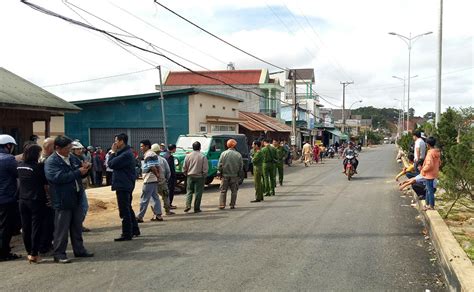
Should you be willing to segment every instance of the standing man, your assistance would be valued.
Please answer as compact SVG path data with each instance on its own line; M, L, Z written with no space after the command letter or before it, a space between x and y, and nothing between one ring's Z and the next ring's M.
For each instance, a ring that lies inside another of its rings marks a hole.
M171 174L170 169L168 163L165 158L160 155L161 151L161 146L155 143L152 146L151 150L157 154L157 166L159 167L158 188L158 192L161 196L163 201L163 205L165 210L165 215L174 215L175 213L171 211L169 196L168 185L168 181Z
M49 184L53 207L55 209L54 252L54 261L58 263L71 263L67 257L66 250L68 243L68 236L70 233L72 247L75 257L92 257L95 255L87 251L83 245L82 226L84 215L81 204L84 190L82 184L82 177L86 176L91 166L90 163L82 162L70 153L72 146L72 140L65 136L59 136L54 139L55 152L45 161L45 174Z
M94 157L93 158L93 170L95 173L95 180L96 178L95 185L101 187L102 186L103 176L103 167L105 160L105 154L103 157L103 152L101 148L102 147L97 147L97 149Z
M283 168L285 158L287 154L284 147L275 139L273 139L273 147L275 148L276 152L277 161L275 164L276 170L278 173L279 183L281 187L283 185L284 171L284 166ZM275 180L276 182L276 177Z
M15 196L17 189L17 179L18 175L17 170L17 162L15 158L12 154L17 143L14 138L9 135L0 135L0 261L6 261L19 259L21 256L11 253L10 243L16 223L16 214L17 204Z
M254 152L252 156L253 166L253 172L255 191L255 200L250 201L253 203L260 202L264 200L263 195L264 191L263 176L263 172L262 168L263 162L263 155L261 149L261 142L257 140L255 141L254 141L252 145Z
M218 164L218 170L221 176L221 182L220 189L221 189L219 209L225 209L226 203L226 198L228 189L230 186L231 192L230 210L235 208L240 178L243 170L243 161L242 156L239 152L235 150L236 144L237 146L237 141L233 139L229 139L227 142L227 150L222 153L219 159Z
M192 198L195 193L194 212L197 213L201 212L200 206L205 180L207 176L208 170L208 161L206 157L200 152L201 148L201 143L197 141L192 144L193 152L187 155L184 160L183 168L183 172L186 177L187 183L187 188L186 207L183 212L188 212L191 208Z
M176 182L176 173L174 157L173 155L176 151L176 145L171 143L168 147L168 151L162 152L163 157L167 160L170 171L170 177L168 180L168 186L169 198L170 208L172 209L176 209L176 206L172 205L173 201L175 192Z
M309 142L307 140L303 146L302 151L304 159L304 163L306 167L310 164L311 160L312 150L312 148Z
M132 194L135 186L135 182L137 177L135 169L135 158L129 145L127 145L128 137L126 134L122 133L115 136L115 141L111 148L111 154L108 162L109 166L113 171L112 182L112 190L116 191L117 200L119 211L119 215L122 220L122 233L120 237L113 240L115 241L131 241L133 236L139 236L140 232L136 218L132 206Z
M150 199L154 200L153 201L152 209L155 214L151 221L163 221L161 210L161 203L157 193L159 174L160 176L158 165L158 157L156 153L151 150L151 142L148 140L141 140L140 143L140 148L144 155L144 162L142 168L143 184L141 197L140 202L140 210L136 219L138 223L144 223L143 219L145 215Z
M275 164L277 160L276 157L276 152L275 148L271 144L271 139L264 139L264 146L262 150L263 161L262 170L263 168L264 190L265 196L274 196L275 194L276 179L275 178L276 174L275 168Z
M422 138L422 136L420 131L415 131L413 134L413 140L415 141L414 150L414 164L415 170L418 174L418 164L425 159L426 153L426 147L427 147L425 142Z

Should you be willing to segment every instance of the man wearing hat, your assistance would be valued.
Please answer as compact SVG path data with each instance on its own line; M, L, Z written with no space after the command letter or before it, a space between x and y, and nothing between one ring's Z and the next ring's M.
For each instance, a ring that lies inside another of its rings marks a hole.
M418 171L418 164L425 159L426 153L426 144L422 137L422 133L419 131L415 131L413 134L413 140L415 141L414 150L414 161L415 171Z
M16 213L17 205L15 195L17 188L17 179L18 175L17 170L17 162L12 154L17 143L14 138L9 135L0 135L0 261L14 260L20 258L20 256L11 253L10 243L16 223Z
M234 209L235 207L240 177L243 170L243 160L241 154L235 150L237 143L235 139L229 139L227 142L227 150L222 153L219 159L218 164L218 169L220 173L221 177L221 183L220 187L221 191L220 198L220 202L219 209L225 209L226 205L226 197L229 186L231 190L231 195L230 208Z

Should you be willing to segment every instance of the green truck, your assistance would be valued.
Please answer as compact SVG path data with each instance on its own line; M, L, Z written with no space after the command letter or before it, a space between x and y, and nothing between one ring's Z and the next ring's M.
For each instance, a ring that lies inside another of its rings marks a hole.
M246 136L242 134L190 134L186 135L180 135L176 144L177 148L176 153L172 155L175 157L175 161L176 173L178 184L186 181L183 172L183 165L185 156L191 152L192 152L192 144L197 141L201 143L201 152L207 157L209 165L208 175L205 184L211 184L214 179L217 175L218 167L218 161L222 152L226 150L226 144L229 139L235 139L237 142L236 150L242 155L244 167L244 175L241 179L240 184L247 176L250 158L249 155L249 148Z

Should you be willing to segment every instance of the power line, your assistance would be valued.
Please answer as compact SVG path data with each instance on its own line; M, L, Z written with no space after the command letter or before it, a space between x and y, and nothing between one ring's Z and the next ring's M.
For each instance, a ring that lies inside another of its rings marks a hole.
M125 13L148 25L149 26L175 40L203 54L221 63L227 65L227 62L226 62L215 57L186 42L161 29L149 22L141 18L127 10L109 1L110 4L115 7L119 9Z
M76 84L81 83L95 81L112 78L115 78L130 75L149 71L154 70L157 68L155 67L151 68L142 70L124 73L106 76L89 79L82 80L63 83L40 86L44 88L62 86Z
M127 34L129 35L123 35L115 33L113 34L116 35L133 38L137 39L145 43L150 46L160 54L162 50L163 51L169 54L186 61L192 64L205 70L209 70L209 69L198 64L186 58L176 54L170 51L160 47L150 42L148 42L142 38L130 32L125 30L118 26L92 13L72 3L70 3L66 0L65 0L67 3L88 14L93 17L98 19L114 27Z
M154 3L160 6L178 17L208 34L232 47L237 50L254 58L264 63L276 68L283 70L288 70L280 66L274 64L270 62L256 56L230 43L216 35L207 30L191 21L174 11L162 4L155 0L154 1Z
M279 69L282 70L287 71L291 70L288 68L284 68L281 66L276 65L259 57L240 48L232 44L218 36L200 26L193 22L189 20L185 17L181 15L164 5L160 3L156 0L154 0L154 3L160 6L171 13L190 24L224 43L245 54L264 63ZM297 74L296 70L295 73L296 77L300 78L300 80L304 80ZM314 93L319 96L314 90L315 89L311 89L313 93ZM309 83L305 82L304 83L308 85L308 84Z
M193 70L169 57L161 53L143 48L123 39L116 36L115 33L107 31L85 23L75 20L52 11L35 4L31 3L26 0L21 0L21 2L33 9L45 14L51 16L61 19L69 23L82 27L95 31L102 33L125 45L129 46L141 51L150 53L164 58L188 71L200 76L213 80L217 81L234 89L241 91L250 93L262 98L272 100L277 100L274 98L266 97L266 96L258 94L253 91L240 88L226 82L217 78ZM286 104L293 105L293 104L287 102L279 99L279 101ZM142 41L146 42L145 40Z

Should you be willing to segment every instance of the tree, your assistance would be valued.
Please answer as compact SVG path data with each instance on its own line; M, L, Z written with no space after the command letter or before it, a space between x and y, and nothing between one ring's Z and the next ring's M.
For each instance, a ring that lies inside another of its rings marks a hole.
M409 117L412 118L413 118L415 114L415 110L412 108L410 108L409 111Z
M433 112L428 112L422 117L426 120L434 119L435 117L435 113Z

